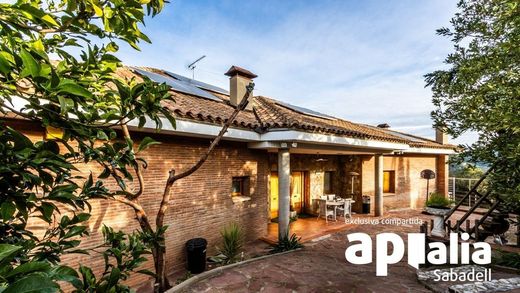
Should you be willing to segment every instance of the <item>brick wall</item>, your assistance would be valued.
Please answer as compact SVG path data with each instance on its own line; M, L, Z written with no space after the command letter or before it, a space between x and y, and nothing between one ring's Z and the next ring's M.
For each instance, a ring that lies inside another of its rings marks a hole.
M223 142L212 154L204 165L192 175L176 183L172 188L171 203L165 218L165 223L170 226L166 233L167 259L167 267L171 272L181 269L185 264L184 244L189 238L202 237L208 239L208 256L215 253L215 246L221 242L219 231L230 222L239 222L244 229L248 240L254 240L266 234L269 215L268 179L270 172L277 170L276 155L257 150L249 150L246 144L234 142ZM334 171L333 186L334 193L343 196L350 193L351 179L347 172L354 171L360 173L359 177L354 177L354 190L357 195L354 210L360 211L361 205L361 194L371 195L373 203L374 187L374 156L321 156L328 161L316 162L316 156L291 154L291 170L296 171L305 171L309 179L309 194L311 205L307 211L312 212L316 210L314 199L323 193L323 175L325 171ZM149 215L151 223L155 222L155 214L158 209L169 168L174 168L178 172L192 165L209 144L210 140L186 138L161 134L149 134L163 144L153 146L141 156L149 162L149 167L144 171L145 189L141 202ZM419 174L422 169L431 169L444 178L446 173L442 173L443 158L433 156L384 156L384 170L396 170L396 194L386 194L384 198L385 210L400 208L422 207L426 190L426 180L420 178ZM88 224L91 235L82 240L83 247L93 247L101 242L101 228L103 224L129 232L139 229L133 211L126 206L113 201L101 200L92 202L92 217ZM231 193L232 177L249 176L250 200L242 201L233 200ZM101 257L94 254L89 256L79 255L67 256L63 260L74 266L82 262L100 271L104 263ZM12 126L24 132L34 140L41 140L44 132L36 126L25 123L16 123ZM90 171L98 175L102 169L93 164L78 166L82 175L87 176ZM138 287L147 281L148 277L144 275L134 275L130 281L130 285ZM439 187L443 189L442 179L430 181L430 190L434 191ZM137 145L143 135L134 133L134 139ZM107 186L115 186L108 179ZM146 267L152 268L152 263L148 262Z
M255 240L267 233L268 213L267 181L268 175L268 156L264 151L248 150L244 143L222 142L210 156L204 165L196 172L190 176L177 182L172 189L170 206L165 217L165 222L169 227L166 233L167 256L166 265L170 271L181 269L185 264L184 244L187 240L196 237L202 237L208 239L208 256L215 253L215 246L220 244L221 239L219 232L226 224L236 221L240 223L246 233L246 240ZM151 223L155 223L155 214L158 209L169 168L180 171L191 166L211 142L206 139L193 139L152 133L150 136L163 143L152 147L141 155L150 164L144 172L145 189L140 201L148 213ZM82 239L82 247L91 247L100 243L102 238L100 231L103 224L129 232L135 230L139 227L132 210L126 206L109 200L97 200L92 202L92 217L88 223L91 236ZM235 202L231 195L231 184L233 176L249 176L249 192L250 200ZM99 271L105 263L99 255L93 254L89 256L79 255L66 256L63 260L74 266L82 262ZM42 140L43 131L34 125L15 123L14 127L25 132L32 140ZM87 175L91 171L96 175L102 170L93 164L78 166L82 175ZM148 276L137 274L131 278L129 284L138 287L148 280ZM138 144L142 136L134 133L134 141ZM145 267L153 268L150 261ZM113 186L113 182L107 181L108 186ZM37 222L33 225L37 230Z
M448 196L449 186L449 167L448 162L449 156L445 155L438 155L436 158L437 166L436 164L437 170L436 178L437 182L437 189L438 191L446 196Z
M334 171L332 181L332 193L343 197L348 196L351 192L351 183L352 177L348 175L348 172L353 171L361 173L361 163L360 156L351 156L323 155L317 156L313 155L291 154L291 171L304 171L309 181L308 189L305 212L311 214L318 214L317 198L324 194L324 173L328 171ZM272 172L277 172L277 156L273 154L269 154L270 166ZM360 177L354 177L354 191L358 195L361 187ZM317 161L318 158L325 160Z
M389 194L385 194L383 199L385 212L387 210L403 208L423 208L426 195L427 180L420 178L420 172L425 169L432 169L437 175L447 173L445 169L439 168L437 156L433 155L428 156L416 155L408 155L406 156L384 156L384 171L395 170L395 193ZM371 196L371 210L374 211L374 174L375 162L373 156L364 156L362 166L362 193ZM429 191L433 192L437 191L442 192L439 187L435 179L429 181Z

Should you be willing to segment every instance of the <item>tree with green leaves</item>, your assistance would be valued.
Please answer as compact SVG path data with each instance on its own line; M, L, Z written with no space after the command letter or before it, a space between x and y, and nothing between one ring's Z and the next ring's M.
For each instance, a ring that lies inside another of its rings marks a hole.
M61 129L64 135L59 139L32 141L22 133L0 122L0 292L54 292L59 290L58 281L69 282L77 292L124 292L130 290L119 281L126 279L146 260L143 256L151 251L148 244L154 235L147 232L136 232L129 235L104 227L104 242L93 248L79 248L80 238L88 234L86 223L90 216L90 200L102 198L131 197L130 192L114 192L107 189L101 180L92 174L85 179L75 175L76 163L96 162L108 168L120 178L133 178L128 170L139 168L132 141L123 139L113 127L124 127L128 121L151 119L160 129L162 116L174 123L174 119L161 103L171 99L168 87L146 80L141 82L120 78L115 72L122 64L113 54L118 50L117 41L129 44L136 49L140 41L150 41L139 29L146 15L156 15L163 7L163 0L119 0L107 1L89 0L37 1L21 0L11 4L0 4L0 110L5 115L14 115L18 118L35 122L44 128L51 127ZM89 267L74 268L61 264L62 256L72 253L88 253L95 251L102 253L106 263L104 271L97 277ZM43 235L33 233L29 228L31 221L45 222ZM151 142L147 140L139 149L144 150Z
M142 175L147 164L139 154L158 142L146 136L138 144L134 143L127 124L136 120L140 129L150 119L159 131L164 117L174 126L176 122L163 103L173 102L167 85L155 83L145 77L141 80L124 78L117 73L122 64L114 55L118 50L117 42L126 43L135 48L140 41L150 41L139 29L146 15L155 15L161 11L164 4L162 0L123 1L119 0L103 1L94 0L28 1L0 5L0 109L4 114L35 122L45 128L60 129L63 133L61 138L33 142L21 132L8 126L0 120L0 263L0 290L7 292L21 292L36 288L48 292L58 291L57 281L66 281L73 285L77 292L120 292L130 290L118 281L128 279L132 271L155 276L156 291L163 292L170 287L165 266L165 215L168 209L174 183L192 174L202 166L247 103L254 84L249 85L243 99L223 125L221 131L194 165L178 173L172 168L165 181L162 199L153 224L140 201L147 189ZM129 236L108 227L103 228L104 242L93 248L81 248L79 238L88 234L86 223L90 216L90 202L94 199L117 201L133 209L140 228ZM64 254L98 252L101 248L106 265L99 277L85 265L75 269L60 263ZM97 163L103 171L84 178L76 175L76 165L85 163ZM38 237L30 231L28 223L36 218L43 220L47 226L44 237ZM152 253L155 272L138 269L146 253ZM104 180L114 180L117 184L116 190L105 187ZM73 210L67 216L62 210Z
M520 3L516 0L461 0L458 4L459 10L451 20L452 28L440 28L438 34L451 38L455 50L445 59L446 69L436 71L426 75L426 82L433 92L433 102L437 109L432 114L435 125L455 138L470 131L478 133L478 140L470 145L463 146L463 151L454 161L460 163L466 161L474 164L483 163L495 168L489 179L489 187L493 194L503 200L509 210L520 211L520 32Z

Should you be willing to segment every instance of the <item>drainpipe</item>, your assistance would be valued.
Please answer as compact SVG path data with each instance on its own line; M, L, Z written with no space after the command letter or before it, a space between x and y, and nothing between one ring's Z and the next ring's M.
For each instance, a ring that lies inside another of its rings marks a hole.
M382 216L383 214L383 159L383 155L381 154L376 154L375 157L375 193L375 216Z
M279 234L278 236L279 240L288 235L289 235L290 209L290 153L288 148L283 148L278 150L278 178L279 184L278 186L279 190L278 199L279 203L278 218L278 226Z

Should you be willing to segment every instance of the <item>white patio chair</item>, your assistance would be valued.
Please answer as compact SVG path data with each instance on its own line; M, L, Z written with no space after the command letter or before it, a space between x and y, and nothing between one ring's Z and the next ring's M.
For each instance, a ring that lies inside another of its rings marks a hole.
M336 214L337 216L339 211L339 214L343 215L345 223L347 222L347 217L350 218L351 218L352 208L352 202L350 199L346 199L344 204L343 207L339 206L340 207L336 207Z
M319 210L318 219L322 217L325 217L326 222L328 223L328 217L331 216L336 222L336 212L334 208L327 208L326 199L321 199L321 196L320 199L318 201Z

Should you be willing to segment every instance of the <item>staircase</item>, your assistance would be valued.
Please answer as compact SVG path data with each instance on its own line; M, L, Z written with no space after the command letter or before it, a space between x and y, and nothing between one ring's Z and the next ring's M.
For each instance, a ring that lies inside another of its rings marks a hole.
M496 164L486 171L486 172L473 186L456 204L445 217L445 224L449 231L455 231L459 233L468 233L473 240L478 238L479 227L499 206L501 202L500 198L490 199L489 196L492 190L488 190L484 193L479 192L479 187L481 187L484 181L496 168ZM461 218L455 221L452 226L451 219L453 215L464 203L468 201L470 197L477 199L473 205L469 207L469 208ZM485 214L471 227L468 225L463 226L466 220L479 208L485 208L486 210Z

